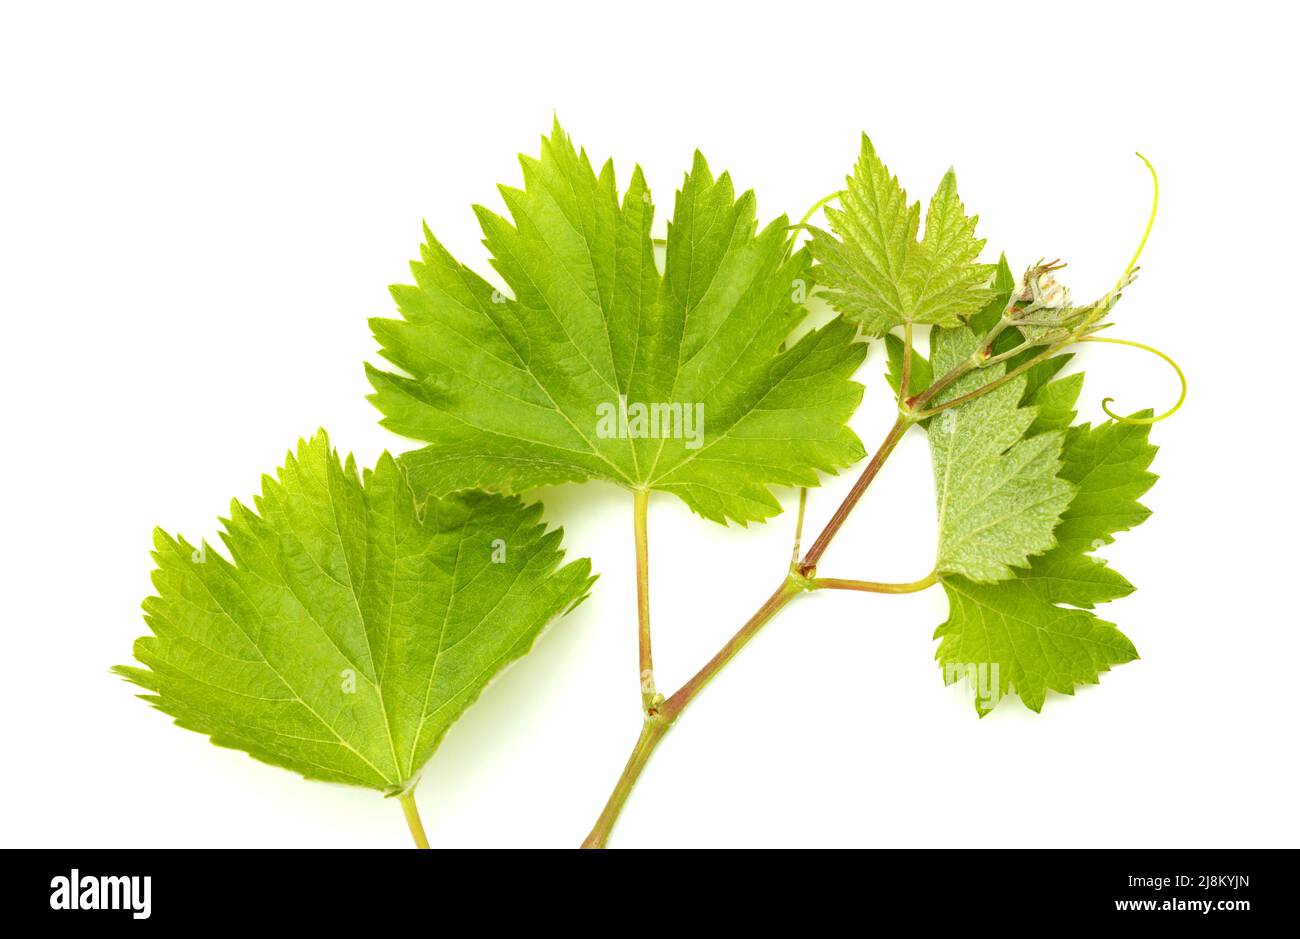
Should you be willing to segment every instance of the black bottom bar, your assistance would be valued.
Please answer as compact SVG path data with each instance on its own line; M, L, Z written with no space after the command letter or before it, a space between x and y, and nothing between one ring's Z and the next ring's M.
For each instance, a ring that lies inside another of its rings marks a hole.
M6 913L91 924L238 926L284 925L299 934L311 926L380 928L397 922L497 930L507 923L555 928L571 925L650 932L703 924L723 926L759 921L774 927L788 915L809 926L846 916L859 925L900 920L1003 932L1054 932L1056 927L1106 919L1167 923L1179 929L1194 922L1232 928L1294 913L1299 905L1293 885L1299 852L1252 850L1025 851L995 850L840 851L555 852L140 850L40 850L3 852L7 875L0 886Z

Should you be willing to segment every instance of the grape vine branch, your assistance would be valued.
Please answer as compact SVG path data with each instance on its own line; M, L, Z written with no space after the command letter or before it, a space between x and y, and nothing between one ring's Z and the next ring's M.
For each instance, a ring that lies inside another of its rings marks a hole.
M1112 291L1068 333L1006 372L972 391L930 407L930 403L947 388L971 373L1022 355L1043 344L1028 338L1004 352L993 353L994 341L1010 327L1027 323L1014 315L1014 293L998 322L981 338L975 353L915 395L907 396L911 375L913 333L910 322L905 327L898 409L899 414L841 504L801 558L799 552L808 490L800 490L793 556L788 571L773 592L728 641L685 684L667 698L655 693L651 660L647 520L648 490L634 490L639 641L642 687L642 726L629 758L595 824L581 845L585 848L603 848L648 761L676 721L712 679L725 668L768 622L799 596L820 589L836 589L891 594L910 593L926 589L939 581L935 571L912 583L893 584L817 576L817 564L907 431L919 422L988 394L1074 343L1103 341L1136 347L1160 356L1174 368L1183 386L1175 407L1154 418L1122 417L1111 412L1106 398L1106 412L1120 423L1154 423L1175 413L1186 398L1186 379L1174 361L1155 348L1128 340L1104 339L1091 335L1103 327L1095 324L1117 302L1120 291L1130 282L1155 221L1159 197L1158 177L1149 160L1138 154L1150 171L1154 189L1150 215L1136 251ZM818 201L792 229L791 247L814 213L840 196L840 192Z

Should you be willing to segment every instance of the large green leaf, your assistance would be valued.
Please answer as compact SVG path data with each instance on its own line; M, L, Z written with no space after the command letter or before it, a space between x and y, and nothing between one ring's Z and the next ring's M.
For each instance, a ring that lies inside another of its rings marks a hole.
M254 510L233 501L222 538L232 558L155 531L155 595L143 604L152 634L136 641L135 656L145 667L119 666L115 671L152 692L143 699L217 743L313 778L396 792L410 785L455 720L506 665L526 653L546 623L584 599L593 579L586 559L561 567L560 532L540 524L541 507L498 495L471 493L431 499L419 507L398 464L385 453L374 470L359 475L350 456L343 465L323 431L288 457L275 479L266 476Z
M850 378L866 352L850 324L839 319L781 349L806 312L801 302L812 285L808 252L788 253L790 235L784 216L758 231L752 192L736 197L727 173L715 179L698 153L676 201L661 273L651 237L653 203L639 166L620 201L612 161L597 171L557 124L537 159L522 157L524 189L500 188L511 219L477 208L493 265L510 289L506 294L454 259L428 231L421 261L412 265L415 285L392 288L402 318L371 321L385 357L406 374L368 369L385 427L432 445L402 457L416 488L440 494L470 487L517 491L544 484L603 478L628 488L673 491L700 515L719 521L763 520L781 510L769 487L817 484L819 471L833 471L861 459L862 445L845 426L863 391Z

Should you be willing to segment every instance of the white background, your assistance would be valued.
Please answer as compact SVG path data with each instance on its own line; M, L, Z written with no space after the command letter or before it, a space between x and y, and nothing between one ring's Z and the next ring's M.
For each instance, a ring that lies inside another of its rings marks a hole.
M1193 384L1184 412L1154 430L1162 479L1145 499L1155 515L1104 553L1140 590L1106 609L1143 655L1070 698L1053 694L1037 717L1012 700L983 721L939 678L931 633L946 614L943 594L809 596L778 617L686 713L647 769L611 842L620 846L1295 845L1299 639L1294 602L1296 253L1294 10L1286 6L1177 4L828 4L790 0L779 4L527 5L7 4L0 20L0 289L4 742L0 757L0 845L408 845L398 806L367 791L307 782L172 726L107 669L128 660L149 586L151 527L211 539L232 495L246 500L297 438L322 426L364 463L409 444L378 427L361 364L377 360L366 317L393 313L386 285L406 280L425 218L451 250L487 272L470 203L500 207L495 183L518 184L517 151L534 153L554 111L594 157L614 156L623 182L638 161L658 194L659 228L694 147L757 193L762 220L803 209L842 184L864 128L916 198L925 198L951 163L982 234L1016 266L1060 255L1078 297L1105 291L1128 260L1148 210L1149 178L1132 151L1142 149L1161 169L1163 204L1139 282L1119 307L1115 334L1160 345L1181 361ZM571 846L586 833L625 759L638 725L630 496L593 483L541 492L573 555L590 555L602 577L592 598L490 689L444 741L417 790L430 840L441 846ZM783 575L794 514L745 531L698 520L671 496L653 497L650 515L656 662L661 689L674 689L733 632ZM917 432L892 459L821 566L823 575L910 581L930 570L934 529L927 443ZM1168 406L1177 389L1165 365L1132 349L1088 347L1083 417L1097 419L1106 394L1123 410ZM879 348L860 373L868 391L852 425L872 450L891 420ZM818 530L856 472L811 493L809 526Z

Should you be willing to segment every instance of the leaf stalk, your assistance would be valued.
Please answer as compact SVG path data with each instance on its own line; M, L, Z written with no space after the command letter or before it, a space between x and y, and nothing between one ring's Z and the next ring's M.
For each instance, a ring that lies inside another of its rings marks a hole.
M397 797L402 808L405 819L417 849L429 849L430 845L427 839L415 800L413 790L408 790Z
M653 714L661 698L655 690L652 653L650 617L648 539L647 528L649 489L636 489L634 493L634 528L637 596L639 677L643 711L647 714Z
M827 578L815 578L810 581L811 589L835 589L890 594L904 594L922 591L938 583L938 576L935 571L923 578L909 583L883 583L849 579Z

